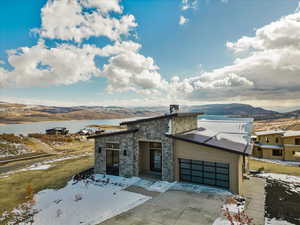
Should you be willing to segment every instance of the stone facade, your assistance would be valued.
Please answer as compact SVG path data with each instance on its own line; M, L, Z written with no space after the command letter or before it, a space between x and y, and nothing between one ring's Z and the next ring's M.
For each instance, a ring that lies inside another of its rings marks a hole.
M162 145L162 168L161 179L167 181L174 181L174 167L175 163L174 162L173 139L166 136L167 133L172 134L186 130L197 129L197 116L192 116L188 117L164 117L156 119L144 121L139 121L127 124L127 130L139 129L135 132L122 134L115 134L107 136L100 136L95 138L95 173L106 173L106 158L105 143L109 142L112 143L120 143L119 166L119 172L120 176L138 176L143 168L139 168L140 152L140 142L160 142ZM127 156L123 155L125 149L127 152ZM102 149L101 153L98 152L100 146Z
M126 133L128 134L123 134L107 136L95 139L95 173L106 173L106 156L105 143L119 143L120 147L119 154L119 175L126 177L135 176L138 174L137 169L137 162L135 154L136 150L135 133ZM99 147L101 147L101 153L99 153ZM127 154L125 156L124 154L125 149Z

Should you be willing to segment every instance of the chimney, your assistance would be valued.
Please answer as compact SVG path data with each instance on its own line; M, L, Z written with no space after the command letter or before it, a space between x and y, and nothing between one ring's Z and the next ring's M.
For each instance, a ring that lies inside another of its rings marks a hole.
M170 114L171 114L179 112L179 105L173 104L169 106Z

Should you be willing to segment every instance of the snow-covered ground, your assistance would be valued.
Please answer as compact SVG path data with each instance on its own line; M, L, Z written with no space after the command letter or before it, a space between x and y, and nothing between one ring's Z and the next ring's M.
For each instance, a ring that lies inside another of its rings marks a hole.
M119 179L114 179L110 178L110 183L103 185L96 185L93 183L86 184L83 182L79 182L73 185L71 180L65 188L57 190L44 190L38 193L35 198L36 202L35 208L40 212L34 216L34 221L33 225L73 225L77 224L86 225L94 225L137 206L150 199L150 197L122 190L136 180L125 179L122 181Z
M259 173L261 174L257 174L256 176L264 178L274 179L275 180L279 180L291 183L300 183L300 178L299 176L295 176L283 174L273 173Z
M266 218L265 221L265 225L296 225L294 224L293 224L289 222L282 220L278 220L274 218L272 219Z
M251 157L251 159L265 162L279 164L285 165L296 166L300 166L300 162L292 161L287 161L272 159L266 159L254 157Z

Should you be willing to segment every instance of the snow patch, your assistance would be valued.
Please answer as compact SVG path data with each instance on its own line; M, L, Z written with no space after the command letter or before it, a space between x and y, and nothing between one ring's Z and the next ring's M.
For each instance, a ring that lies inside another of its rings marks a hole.
M172 190L176 190L183 191L200 193L203 192L210 193L214 193L224 195L232 195L232 193L226 190L219 188L212 187L203 185L200 185L188 183L184 183L176 182L171 188Z
M33 225L47 224L48 225L72 225L76 224L87 225L92 225L100 223L123 212L127 211L141 204L150 199L150 197L122 190L128 185L133 182L133 180L124 178L126 179L111 179L115 181L122 182L121 186L110 183L102 186L96 185L92 183L88 184L81 182L74 184L70 181L65 188L57 190L46 190L39 192L36 196L36 203L35 208L41 211L35 215Z
M270 219L271 218L265 218L265 225L293 225L295 224L282 220L278 220L274 218Z
M283 181L291 183L300 183L300 178L299 176L295 176L283 174L271 173L259 173L261 174L257 174L256 176L264 178L268 178L271 179Z

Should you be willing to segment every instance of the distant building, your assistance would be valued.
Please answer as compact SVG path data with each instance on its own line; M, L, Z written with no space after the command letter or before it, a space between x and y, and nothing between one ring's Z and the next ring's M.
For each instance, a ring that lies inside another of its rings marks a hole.
M159 116L120 123L128 129L121 131L101 134L90 137L95 139L95 172L124 176L154 176L166 181L179 181L195 183L215 186L230 190L235 193L240 193L242 188L243 179L243 175L248 169L248 155L252 155L252 145L250 139L250 131L244 130L252 122L234 121L224 121L198 120L198 116L203 113L187 113L179 112L178 108L171 106L171 113Z
M68 134L69 130L68 130L64 127L57 127L49 129L46 130L46 134L51 135L64 135Z
M256 137L254 141L255 145L254 144L253 155L260 158L273 159L287 160L294 161L300 161L300 131L292 131L274 130L266 131L256 132Z

